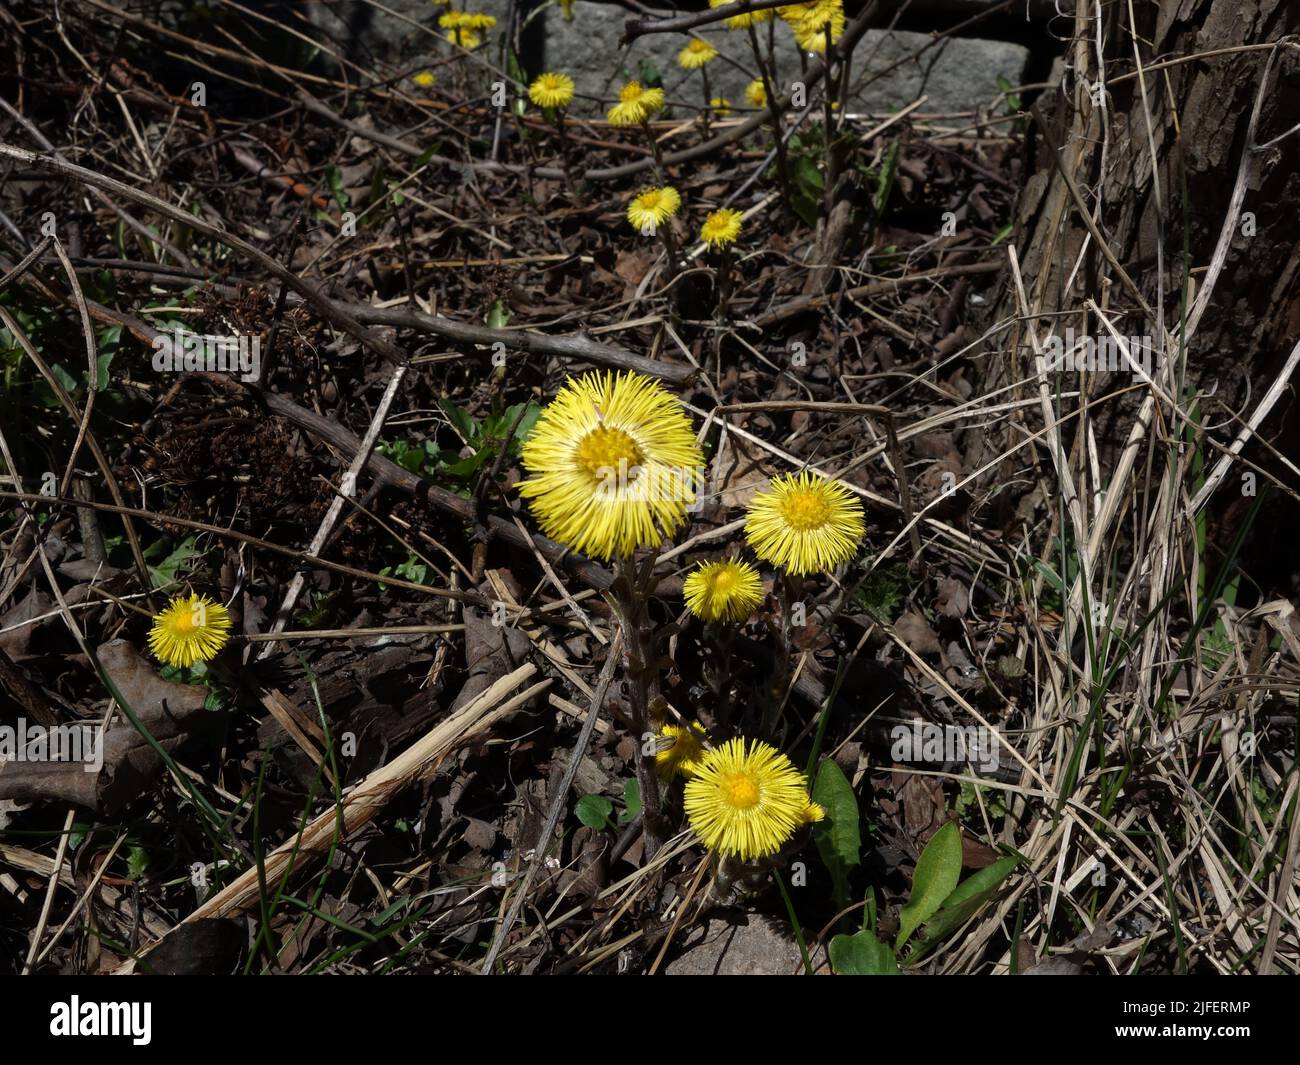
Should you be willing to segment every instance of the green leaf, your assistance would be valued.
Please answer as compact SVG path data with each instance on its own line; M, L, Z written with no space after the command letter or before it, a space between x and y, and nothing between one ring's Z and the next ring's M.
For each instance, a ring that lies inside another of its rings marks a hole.
M164 588L174 583L182 566L197 554L195 536L190 536L182 540L158 566L148 566L154 588Z
M924 938L911 954L911 959L915 960L968 919L992 898L1003 882L1020 861L1019 855L1010 855L997 861L969 877L950 893L937 913L924 927Z
M613 802L604 796L589 794L581 797L576 804L575 812L579 820L588 827L598 831L603 830L608 827L609 818L614 809Z
M850 936L840 934L832 938L829 951L833 971L839 975L898 975L900 971L893 952L871 932L863 931Z
M470 478L494 452L495 448L484 448L468 458L449 463L445 467L445 472L450 476L465 480Z
M149 866L149 855L141 846L131 846L127 853L128 878L134 881L138 881L144 876Z
M899 141L894 141L889 148L879 171L876 189L873 198L873 204L877 218L883 215L888 202L889 196L895 182L899 149Z
M475 444L481 436L481 429L469 413L448 400L440 400L440 407L452 426L466 443Z
M333 198L340 209L347 209L349 202L349 197L345 190L340 169L332 164L326 167L326 176Z
M900 927L895 943L895 951L900 950L917 928L937 912L956 887L960 876L962 856L960 831L956 823L950 821L940 828L931 839L919 859L914 873L911 897L900 913Z
M813 799L826 810L826 818L814 825L813 838L823 862L831 874L834 895L838 908L842 909L847 899L848 887L848 871L859 864L861 842L859 809L852 787L844 773L832 759L826 758L819 767L813 790Z
M624 825L631 823L641 811L641 803L638 780L632 778L625 782L624 791L624 797L625 809L619 814L618 823Z

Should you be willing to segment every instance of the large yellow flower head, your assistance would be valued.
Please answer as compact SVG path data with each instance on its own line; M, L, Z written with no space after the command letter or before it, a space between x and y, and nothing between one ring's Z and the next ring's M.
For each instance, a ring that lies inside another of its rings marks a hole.
M684 580L683 591L686 605L692 613L708 622L740 623L746 620L762 600L761 578L757 570L746 562L730 560L702 564Z
M711 248L719 249L734 243L740 234L742 222L742 213L733 209L723 208L709 214L701 227L700 240Z
M629 204L627 210L628 221L638 232L648 236L654 235L662 224L674 216L680 207L681 201L679 193L672 186L651 187L638 194Z
M661 88L645 88L637 81L630 81L620 90L619 102L612 107L608 113L608 121L615 126L634 126L646 121L665 106L665 95Z
M225 607L203 596L193 594L174 598L167 607L154 617L148 640L149 650L160 660L168 665L187 668L200 661L205 662L213 658L227 643L231 626L231 619Z
M745 528L746 538L758 556L797 576L815 572L829 572L837 565L854 557L865 532L864 512L860 501L842 482L823 479L807 471L797 475L787 475L773 480L767 491L756 494L749 503Z
M767 97L765 85L762 79L754 79L746 86L745 93L746 100L752 107L763 108L767 106Z
M697 722L687 726L667 724L662 727L659 734L660 749L655 754L656 769L661 777L667 780L678 774L688 778L694 775L705 752L701 739L705 736L704 728Z
M757 740L747 748L744 738L736 738L705 753L685 787L684 807L692 828L706 847L722 855L748 860L774 854L805 824L820 820L825 815L821 807L809 801L807 780L784 754Z
M789 24L800 48L807 52L824 53L826 46L826 28L830 29L832 43L838 42L845 28L846 19L841 0L809 0L809 2L779 8L780 17Z
M764 10L727 17L724 21L726 26L730 29L744 29L753 24L760 24L770 21L773 17L773 10L769 8ZM734 0L709 0L710 8L716 8L732 2Z
M529 99L539 108L556 109L566 107L573 99L575 92L575 84L572 78L565 74L548 72L542 74L531 83L528 90Z
M682 403L651 378L630 372L617 374L591 373L567 383L542 413L522 448L522 465L531 476L518 485L546 536L579 551L605 560L630 556L638 547L658 545L685 523L703 473L703 456Z
M694 37L678 54L678 64L683 68L689 70L699 69L716 58L720 54L717 48L706 41Z

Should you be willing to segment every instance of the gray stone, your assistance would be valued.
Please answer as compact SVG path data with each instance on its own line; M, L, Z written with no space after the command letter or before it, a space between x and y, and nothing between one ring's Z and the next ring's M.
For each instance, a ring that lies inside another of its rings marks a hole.
M1029 51L1020 44L963 37L945 39L915 60L907 58L932 40L927 34L885 30L869 30L855 52L853 78L901 64L871 81L851 102L852 109L889 113L926 94L925 112L968 111L997 101L999 75L1013 84L1021 83ZM600 116L624 81L657 71L670 102L698 107L704 100L701 73L680 69L675 58L688 39L684 34L645 35L623 49L617 47L629 12L620 6L575 0L572 21L565 20L558 6L548 6L532 18L539 25L540 53L525 55L526 62L541 69L563 71L575 78L580 99L573 108L575 115ZM400 67L419 57L442 57L448 46L441 44L436 18L444 10L424 0L389 0L387 6L401 17L386 14L368 4L311 5L313 19L359 63L375 59ZM722 52L708 67L711 96L719 96L744 109L744 89L757 73L747 31L729 30L720 23L702 27L698 33ZM787 91L803 67L789 28L779 21L774 25L779 82ZM510 0L469 0L468 8L496 15L500 22L489 38L488 55L494 59ZM766 45L767 25L758 26L760 42Z
M947 39L913 62L907 57L932 41L926 34L872 29L866 33L854 56L854 80L902 61L902 65L873 81L850 100L853 109L888 112L909 104L921 95L928 95L924 112L971 110L997 100L999 75L1016 85L1021 82L1029 53L1024 47L1007 42L966 38ZM670 100L698 106L704 99L700 71L682 71L675 58L688 39L682 34L642 36L621 51L617 46L626 15L621 9L582 0L575 0L573 22L565 22L556 10L548 8L544 59L547 69L564 70L576 79L579 94L611 99L625 80L642 76L644 66L657 70ZM717 25L702 27L699 33L722 53L708 67L711 96L720 96L744 108L744 89L758 75L748 32ZM774 33L779 81L786 91L799 76L803 65L788 26L777 21ZM761 46L766 47L767 25L758 27Z
M787 926L763 915L741 913L735 921L715 917L688 932L685 950L664 968L666 975L794 975L802 971L801 953Z

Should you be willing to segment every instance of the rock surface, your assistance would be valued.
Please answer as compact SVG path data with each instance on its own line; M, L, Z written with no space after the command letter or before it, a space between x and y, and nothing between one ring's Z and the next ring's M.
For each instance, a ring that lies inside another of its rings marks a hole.
M703 927L692 930L688 936L685 949L663 969L667 975L794 975L801 971L801 959L798 947L787 927L765 915L747 914L734 919L710 918Z
M889 113L926 94L925 112L966 111L998 101L998 77L1020 84L1029 54L1024 46L1004 41L961 37L944 39L916 59L908 58L932 40L924 33L872 29L866 35L856 51L853 74L856 83L867 73L870 82L852 97L852 109ZM629 12L620 6L575 0L572 21L566 21L558 6L548 6L532 16L523 59L529 68L567 71L575 79L582 101L574 106L575 114L599 115L625 79L658 76L671 101L694 106L704 101L701 73L682 70L675 59L687 39L683 34L646 35L622 50L617 46ZM450 51L436 22L441 9L424 0L389 0L390 15L364 4L312 5L313 19L360 63L372 56L399 65L423 58L434 62ZM711 97L721 96L743 109L744 88L757 74L747 31L730 31L720 23L703 27L697 32L722 52L708 67ZM788 27L778 21L775 33L779 78L786 89L800 76L801 60ZM495 59L509 0L472 0L468 7L496 15L499 27L490 32L485 54ZM759 39L767 40L764 25Z

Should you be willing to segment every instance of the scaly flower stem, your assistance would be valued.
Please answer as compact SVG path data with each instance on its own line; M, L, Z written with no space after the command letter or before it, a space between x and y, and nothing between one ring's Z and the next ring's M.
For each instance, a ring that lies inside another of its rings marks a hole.
M779 572L777 589L782 621L776 633L776 652L763 715L764 731L770 734L777 724L777 716L783 703L793 667L793 636L792 615L795 604L799 601L800 589L793 578L783 570Z
M615 562L615 580L612 586L613 605L623 628L626 645L626 670L634 743L636 772L641 800L646 860L652 858L666 838L660 810L659 784L653 756L648 757L644 754L647 733L654 735L663 724L666 706L660 690L659 657L655 629L648 612L649 587L657 556L652 555L639 570L632 558L622 558Z
M715 658L705 660L704 677L716 701L714 708L714 726L720 730L726 731L730 716L731 663L735 630L735 625L709 623L705 629L706 643L711 643L715 649Z
M712 109L710 85L706 67L700 67L702 79L704 100L704 110L702 115L703 135L707 139L710 133L710 124Z
M667 183L667 178L662 156L661 148L650 127L648 119L642 119L641 127L645 137L652 151L655 162L655 170L658 183L662 185Z
M775 141L775 146L782 199L788 210L791 206L791 189L785 143L782 135L784 122L773 76L762 54L752 20L748 27L748 32L752 50L762 78L766 100L771 113L770 119ZM769 46L772 47L772 23L769 23Z
M576 202L582 202L581 190L582 176L580 171L576 180L571 168L570 160L572 153L564 118L563 110L555 109L554 114L554 121L560 141L561 160L566 182L571 195Z
M824 194L823 211L828 224L835 199L835 185L838 179L836 140L834 129L835 112L833 104L837 94L834 76L836 72L832 62L834 53L831 27L828 21L824 28L825 44L825 74L823 86L824 114L823 122L824 156Z
M720 325L727 322L732 279L731 270L731 253L730 248L724 246L716 251L717 261L715 274L718 296L718 300L715 310L715 319Z
M670 305L673 310L674 323L677 315L677 294L675 288L671 288L677 276L677 246L672 230L672 219L667 219L656 229L664 246L666 255L666 263L665 276L666 286L670 287Z

